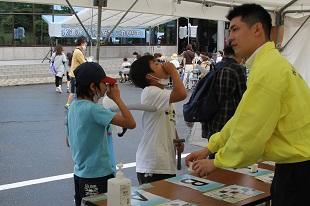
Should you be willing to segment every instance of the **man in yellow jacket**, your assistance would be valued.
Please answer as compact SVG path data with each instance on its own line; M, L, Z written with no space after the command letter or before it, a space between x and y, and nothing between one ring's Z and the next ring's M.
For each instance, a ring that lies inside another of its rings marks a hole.
M186 158L186 164L193 162L193 169L197 175L204 176L219 168L241 168L265 160L276 162L274 179L271 187L272 205L277 206L310 205L309 189L310 181L310 89L302 78L291 65L278 51L270 40L271 18L267 11L261 6L254 4L245 4L233 8L226 17L230 20L230 43L234 48L236 55L245 57L247 60L246 64L250 71L247 87L234 115L227 123L222 130L212 136L206 148L192 153ZM205 159L209 153L217 152L214 160Z

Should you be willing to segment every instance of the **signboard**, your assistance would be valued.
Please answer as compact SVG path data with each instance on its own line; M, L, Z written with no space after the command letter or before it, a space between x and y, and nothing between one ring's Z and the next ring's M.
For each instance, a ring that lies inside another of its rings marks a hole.
M137 28L116 28L113 32L111 36L111 37L126 38L145 38L145 29ZM61 35L58 37L73 37L86 36L86 34L81 26L63 25L61 25L61 30L60 28ZM86 29L93 39L97 37L97 28L91 28L91 26L86 26ZM111 30L113 28L102 28L101 31L101 39L102 37L106 37Z

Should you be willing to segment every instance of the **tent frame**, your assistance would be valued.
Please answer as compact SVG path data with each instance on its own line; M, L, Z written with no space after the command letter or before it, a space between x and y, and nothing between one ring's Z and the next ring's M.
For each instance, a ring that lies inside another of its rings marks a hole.
M275 9L273 10L267 9L267 11L274 13L276 18L275 17L276 22L275 23L277 28L278 28L284 24L284 18L286 14L291 13L309 13L310 11L309 9L299 9L289 10L288 8L292 6L294 4L300 0L291 0L281 8L276 10ZM240 5L239 3L236 3L232 1L231 3L227 3L214 1L200 0L176 0L172 3L178 4L182 4L182 1L187 2L201 4L206 7L211 7L215 6L222 7L232 7ZM103 3L105 7L106 6L108 0L96 0L98 4L98 15L97 44L96 59L99 63L100 43L101 21L101 14ZM113 31L118 26L128 13L135 5L139 0L135 0L133 4L129 7L121 18L116 24L105 39L104 40L105 44L109 38ZM89 39L91 39L90 35L89 34L85 28L83 24L69 2L71 0L66 0L67 3L79 22L82 27L86 33ZM306 22L306 20L298 29L295 33L282 49L283 50L288 43L293 39L300 30L302 27ZM276 42L279 50L281 50L279 43L280 40L279 35L279 28L277 31Z

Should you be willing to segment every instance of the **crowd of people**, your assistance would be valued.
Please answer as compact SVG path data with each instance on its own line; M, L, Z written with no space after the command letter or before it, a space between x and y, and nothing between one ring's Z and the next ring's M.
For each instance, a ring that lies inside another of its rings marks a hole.
M232 8L226 17L230 22L229 44L223 51L219 51L214 59L202 53L195 52L190 44L180 56L175 53L169 59L158 53L153 55L146 53L141 56L135 51L132 63L124 57L120 72L120 82L132 82L135 86L143 89L141 93L141 104L156 107L156 112L144 111L142 118L143 134L136 153L136 169L139 185L176 176L176 164L175 153L184 151L184 143L174 143L178 137L175 118L176 114L174 104L187 98L187 89L191 89L198 80L204 81L209 72L213 72L213 87L217 109L214 115L206 122L202 122L202 137L209 140L208 145L201 150L193 152L186 157L186 165L192 164L193 173L201 178L220 168L241 168L264 160L275 161L275 175L271 188L273 206L305 205L305 202L310 202L306 187L310 181L310 91L305 82L286 59L281 56L270 39L271 25L271 17L264 8L256 4L245 4ZM52 59L57 69L55 80L56 91L61 92L62 78L66 71L66 64L70 65L69 73L70 81L70 92L66 106L68 110L67 119L67 141L74 163L75 205L80 205L83 197L107 192L107 180L115 176L115 161L112 137L111 124L131 129L136 128L136 123L131 113L121 98L118 85L114 79L107 76L104 70L99 64L85 61L84 53L87 41L82 37L77 40L76 47L72 55L64 55L62 47L56 47ZM97 103L106 94L120 108L117 114ZM200 70L196 80L195 70ZM251 70L248 76L246 69ZM91 193L89 187L95 192Z

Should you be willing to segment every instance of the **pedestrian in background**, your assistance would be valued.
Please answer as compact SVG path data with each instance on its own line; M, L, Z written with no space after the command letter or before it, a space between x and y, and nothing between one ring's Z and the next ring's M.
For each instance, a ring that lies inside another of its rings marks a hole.
M77 67L86 61L84 53L86 51L87 41L86 37L82 36L76 40L76 47L73 53L70 71L69 72L71 88L70 91L65 107L68 108L73 100L76 91L75 88L75 77L74 72Z
M61 93L62 93L62 81L66 68L65 66L67 61L66 54L65 56L63 48L61 45L57 45L55 48L55 52L53 53L51 58L55 68L56 73L55 76L55 80L56 92Z

